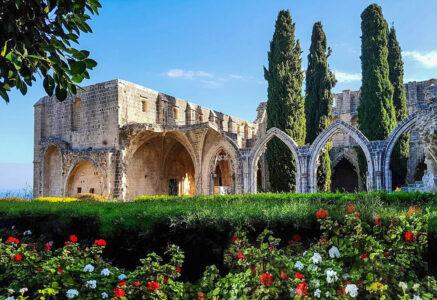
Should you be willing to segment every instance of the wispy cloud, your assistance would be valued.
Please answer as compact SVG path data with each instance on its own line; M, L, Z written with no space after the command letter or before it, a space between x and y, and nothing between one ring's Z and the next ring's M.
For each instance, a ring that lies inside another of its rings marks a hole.
M220 76L204 71L198 71L178 69L171 69L166 72L163 75L170 78L179 79L183 79L196 80L200 82L205 88L214 89L222 87L226 83L232 81L252 81L258 84L262 84L262 81L251 76L244 76L236 74L231 74Z
M429 52L409 51L404 51L402 56L410 58L420 63L424 66L428 68L432 68L437 67L437 50L434 50Z
M207 72L201 71L197 71L178 69L170 69L172 70L168 70L165 74L167 77L174 78L194 79L199 78L210 78L214 77L213 75Z
M360 81L361 79L361 74L359 73L351 73L334 70L335 77L339 83L344 83L356 81Z

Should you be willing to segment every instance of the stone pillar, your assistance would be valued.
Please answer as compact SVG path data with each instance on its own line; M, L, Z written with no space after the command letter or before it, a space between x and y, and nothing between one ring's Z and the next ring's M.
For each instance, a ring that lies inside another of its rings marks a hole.
M114 174L113 197L117 199L128 200L126 199L127 195L127 188L126 165L126 151L127 150L123 149L118 151L113 155L114 167Z
M383 189L383 177L384 173L383 162L383 157L385 145L385 141L371 141L369 147L371 158L371 162L369 162L373 164L373 174L368 171L368 191L379 190ZM368 168L369 171L369 165Z
M309 172L312 172L308 168L310 156L309 154L308 147L301 147L298 151L298 162L300 166L301 174L297 177L298 181L296 185L296 192L299 193L306 193L311 192L316 189L312 190L310 186L309 179Z
M252 164L253 157L250 157L250 149L245 149L241 150L241 164L243 168L243 192L246 193L255 193L257 192L256 188L256 183L252 183L254 175L253 171L251 166Z

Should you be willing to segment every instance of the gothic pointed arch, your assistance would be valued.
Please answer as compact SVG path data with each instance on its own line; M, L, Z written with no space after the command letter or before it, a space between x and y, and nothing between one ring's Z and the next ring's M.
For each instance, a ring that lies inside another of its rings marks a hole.
M351 136L360 147L363 151L366 158L368 171L368 176L367 185L369 186L369 190L373 188L373 165L371 153L369 147L370 142L360 130L345 122L338 119L318 135L310 147L309 151L310 157L308 165L309 179L309 188L310 192L315 192L317 188L317 180L316 176L317 172L317 161L320 153L325 146L328 141L336 132L340 131Z
M252 149L249 156L250 188L249 187L250 192L255 193L257 192L257 179L256 181L257 173L257 167L258 161L260 157L264 152L268 142L275 137L279 138L290 150L296 163L296 192L301 192L300 181L302 171L299 160L298 153L298 145L291 137L281 130L277 128L273 127L268 130L265 135L258 140Z

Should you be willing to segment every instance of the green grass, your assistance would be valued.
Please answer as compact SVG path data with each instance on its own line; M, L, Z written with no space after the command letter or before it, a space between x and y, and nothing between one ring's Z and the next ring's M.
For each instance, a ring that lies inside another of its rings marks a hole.
M0 201L0 219L32 216L52 218L56 216L59 220L67 220L73 218L94 218L98 221L101 233L107 235L119 230L128 230L146 232L152 228L154 224L161 222L169 222L174 226L210 225L217 226L229 224L235 227L251 224L258 222L268 224L282 222L294 224L303 227L313 228L316 224L314 214L317 209L321 207L326 208L335 219L344 216L344 204L348 202L354 202L364 219L371 221L375 213L379 213L383 218L395 216L404 211L411 205L417 205L431 209L430 231L437 234L437 203L436 194L412 193L379 193L370 193L343 194L339 193L319 194L256 194L219 196L179 197L139 197L133 202L122 203L118 202L88 202L82 201L67 203L54 203L38 201Z

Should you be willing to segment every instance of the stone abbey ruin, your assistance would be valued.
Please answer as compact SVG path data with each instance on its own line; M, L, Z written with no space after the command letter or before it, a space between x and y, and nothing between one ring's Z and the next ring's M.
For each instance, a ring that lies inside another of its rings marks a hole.
M318 158L328 141L332 140L333 147L330 153L332 161L333 176L332 190L392 190L390 160L395 143L402 134L410 132L410 153L406 183L402 189L430 191L437 190L437 79L427 81L406 83L405 87L408 99L409 116L396 127L385 141L369 141L357 127L357 109L359 102L359 92L347 91L335 95L333 123L310 145L298 146L287 134L276 128L266 129L266 119L265 102L258 105L256 121L250 122L190 103L186 101L122 80L114 80L89 86L61 102L54 97L44 97L35 104L34 179L34 196L71 196L82 193L95 193L118 199L130 199L142 195L179 195L249 193L268 190L269 185L267 165L264 155L267 143L273 138L279 138L288 146L296 162L296 192L313 192L317 190L316 177ZM367 162L367 170L360 170L357 155L359 147L364 154Z

